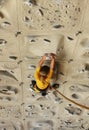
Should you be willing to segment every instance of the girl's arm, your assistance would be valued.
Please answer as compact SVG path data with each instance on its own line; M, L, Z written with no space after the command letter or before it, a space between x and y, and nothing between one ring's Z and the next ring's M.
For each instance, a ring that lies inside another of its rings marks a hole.
M43 56L42 57L38 64L38 68L39 66L40 68L46 59L46 56L45 55Z

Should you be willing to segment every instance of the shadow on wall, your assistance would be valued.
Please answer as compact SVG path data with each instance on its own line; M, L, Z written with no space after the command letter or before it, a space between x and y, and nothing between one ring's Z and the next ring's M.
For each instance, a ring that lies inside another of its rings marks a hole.
M65 41L65 37L63 36L62 36L58 43L56 51L56 58L57 56L56 60L57 64L56 62L57 66L57 79L61 79L58 77L61 76L63 77L61 78L65 77L65 75L66 71L65 73L66 68L66 64L64 64L64 60L66 59L66 54L64 46ZM61 75L59 75L59 74L60 74Z
M62 61L65 57L64 42L64 36L62 36L58 44L56 51L57 60L59 60L59 63L61 59Z

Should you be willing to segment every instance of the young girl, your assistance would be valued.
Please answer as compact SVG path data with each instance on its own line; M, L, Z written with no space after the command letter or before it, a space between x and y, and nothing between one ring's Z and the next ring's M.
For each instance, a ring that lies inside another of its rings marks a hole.
M50 66L44 65L43 64L46 59L46 55L43 56L39 62L34 74L35 80L34 82L34 80L32 81L33 89L38 92L41 92L44 97L46 94L47 89L50 87L50 80L53 74L53 71L55 62L55 58L54 54L50 53Z

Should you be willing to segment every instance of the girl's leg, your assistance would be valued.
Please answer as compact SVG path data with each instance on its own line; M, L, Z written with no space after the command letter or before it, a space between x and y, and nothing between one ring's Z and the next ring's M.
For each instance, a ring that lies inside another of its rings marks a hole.
M46 96L47 92L46 94L46 91L41 91L41 95L44 96Z
M35 80L31 80L31 82L30 87L33 88L35 86L36 82Z

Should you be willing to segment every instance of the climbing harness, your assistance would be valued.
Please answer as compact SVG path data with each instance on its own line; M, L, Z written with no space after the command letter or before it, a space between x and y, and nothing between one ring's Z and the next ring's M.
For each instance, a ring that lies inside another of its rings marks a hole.
M89 106L86 106L76 102L73 100L72 100L64 95L58 90L55 88L53 88L55 91L67 100L80 107L85 109L89 110Z

